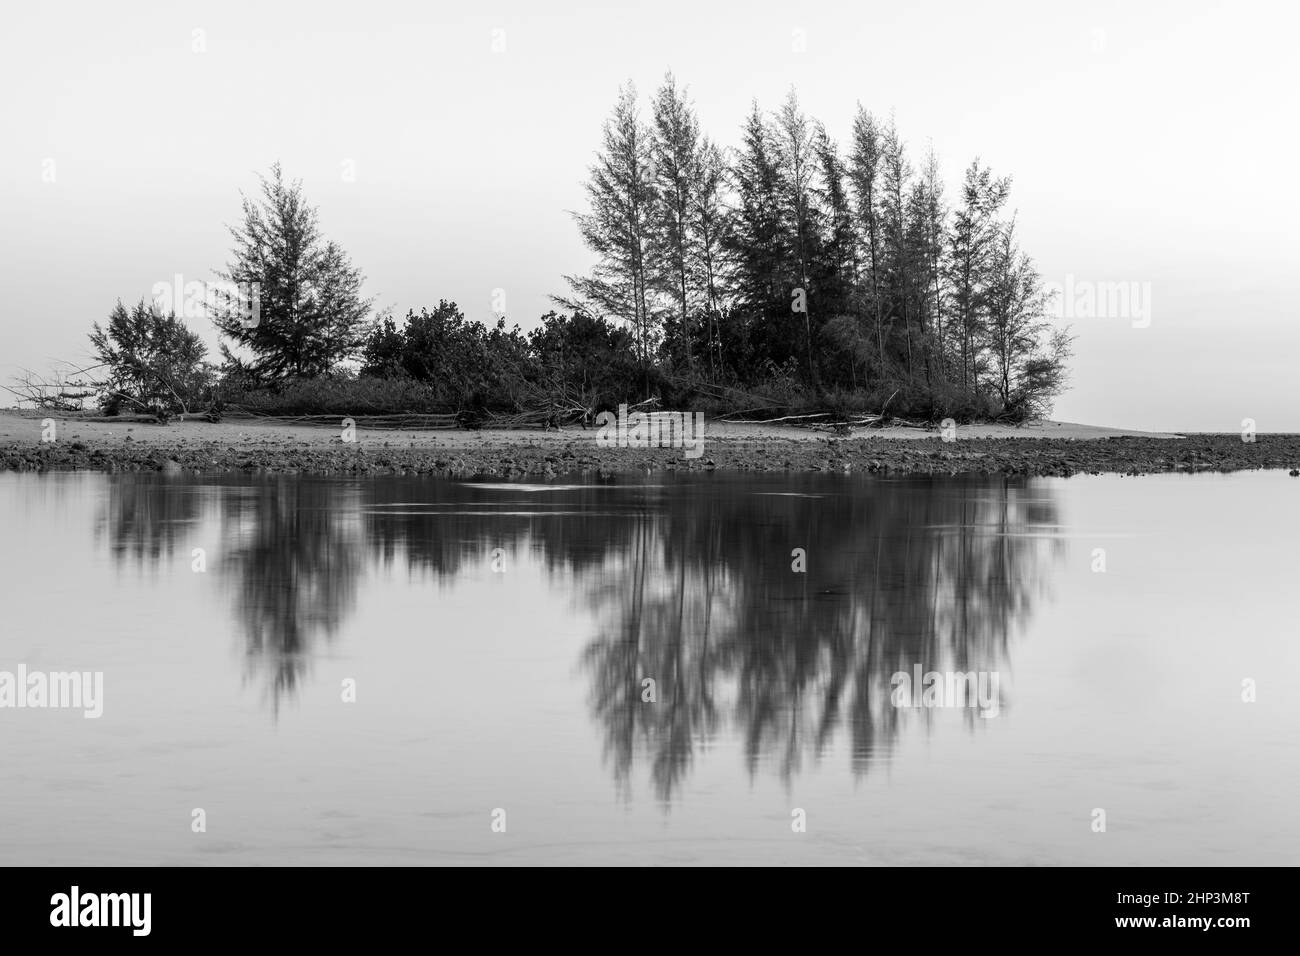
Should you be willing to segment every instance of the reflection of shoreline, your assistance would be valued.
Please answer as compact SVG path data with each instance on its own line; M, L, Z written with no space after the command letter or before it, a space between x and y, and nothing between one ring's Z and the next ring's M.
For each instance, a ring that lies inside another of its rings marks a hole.
M117 562L188 554L207 502L216 502L221 529L216 570L231 595L233 611L242 628L248 674L264 682L274 710L301 685L321 637L330 638L353 610L365 560L453 582L462 572L479 570L492 548L527 549L549 572L572 575L578 600L600 623L581 660L591 684L589 701L616 783L626 791L635 765L647 766L657 798L669 802L690 770L696 751L724 728L739 734L751 776L769 765L785 780L847 734L855 775L889 753L907 715L890 705L890 675L913 668L994 671L1006 666L1009 636L1028 620L1046 568L1064 544L1043 532L1058 524L1051 489L1002 479L875 482L808 475L571 487L534 493L512 487L377 478L362 484L298 479L218 485L125 476L113 480L100 524ZM805 552L805 572L792 572L792 551ZM655 702L643 700L646 678L654 681Z

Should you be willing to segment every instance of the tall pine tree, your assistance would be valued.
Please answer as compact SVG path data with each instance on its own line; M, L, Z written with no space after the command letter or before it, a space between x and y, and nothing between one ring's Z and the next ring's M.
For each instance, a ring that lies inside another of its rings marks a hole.
M640 117L635 87L631 83L621 89L615 109L603 129L603 146L585 187L591 211L573 214L586 246L598 256L590 277L564 276L574 294L555 299L566 308L625 321L631 326L647 390L650 357L658 330L652 302L650 259L657 196L651 134Z
M699 139L698 120L669 72L653 101L653 155L657 197L652 236L652 268L656 287L673 301L672 319L666 331L666 349L672 360L693 368L692 320L699 296L693 249L697 242L692 213L696 205L695 196L699 189Z
M235 241L234 258L221 277L227 281L259 286L258 320L250 321L246 303L222 303L211 316L221 334L253 354L249 360L239 358L223 343L222 348L228 367L245 370L258 380L268 382L327 374L340 363L359 356L368 332L372 299L361 297L362 275L337 243L325 241L319 230L317 210L304 201L300 181L285 182L279 163L272 166L270 177L261 177L261 201L243 197L243 222L230 230Z

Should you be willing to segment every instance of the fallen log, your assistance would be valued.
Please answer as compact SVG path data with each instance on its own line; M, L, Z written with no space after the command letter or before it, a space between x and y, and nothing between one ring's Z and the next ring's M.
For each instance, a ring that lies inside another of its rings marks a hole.
M720 422L731 424L768 424L828 417L831 413L825 412L823 413L817 413L801 415L784 416L776 418L758 420L752 419L743 419L725 418L719 419Z

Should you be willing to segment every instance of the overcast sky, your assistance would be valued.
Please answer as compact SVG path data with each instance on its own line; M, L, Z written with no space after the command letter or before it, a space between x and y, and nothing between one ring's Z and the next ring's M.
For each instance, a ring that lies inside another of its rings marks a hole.
M1296 7L1286 3L1135 2L741 2L281 2L213 2L16 4L7 10L0 42L0 285L0 376L87 354L86 333L118 300L135 301L175 275L205 280L226 263L240 197L277 158L319 209L325 235L340 242L367 275L367 291L399 313L454 298L471 318L491 319L493 289L504 289L509 320L531 329L568 274L590 265L567 210L582 208L582 182L621 82L631 80L648 95L669 68L688 87L707 133L734 146L751 98L773 110L794 85L807 111L843 141L858 102L883 116L891 112L916 157L933 141L951 193L973 156L1011 177L1022 242L1048 281L1072 285L1076 348L1072 389L1057 403L1057 419L1132 427L1236 431L1248 416L1263 430L1300 430L1300 338L1292 279L1297 259ZM1087 315L1088 285L1118 283L1136 294L1124 316Z

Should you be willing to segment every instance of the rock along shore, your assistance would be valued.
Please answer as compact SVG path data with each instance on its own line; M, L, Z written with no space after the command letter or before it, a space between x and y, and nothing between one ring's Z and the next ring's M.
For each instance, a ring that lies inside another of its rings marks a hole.
M1080 473L1140 474L1265 469L1300 470L1300 434L1259 434L1249 443L1238 434L1145 435L1051 424L1022 430L983 425L961 430L953 442L913 429L837 438L795 429L720 428L706 438L701 456L687 459L683 449L598 447L594 430L389 432L359 429L353 442L343 441L338 429L252 422L183 422L164 426L88 417L55 418L56 440L42 441L42 419L29 413L0 412L0 470L352 476L421 475L461 478L525 479L700 471L851 473L895 476L938 475L1068 476Z

